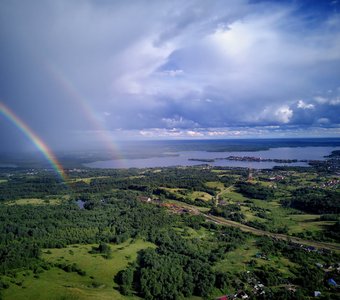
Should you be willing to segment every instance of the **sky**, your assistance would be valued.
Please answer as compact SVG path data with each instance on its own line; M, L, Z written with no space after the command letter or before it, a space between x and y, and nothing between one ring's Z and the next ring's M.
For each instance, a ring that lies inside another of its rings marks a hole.
M0 101L21 119L52 149L84 149L88 147L107 147L121 140L140 139L270 138L295 137L340 137L340 0L285 0L281 1L241 0L204 0L172 1L140 0L112 1L76 0L12 1L0 0ZM1 149L29 149L34 146L4 115L0 116L0 133Z

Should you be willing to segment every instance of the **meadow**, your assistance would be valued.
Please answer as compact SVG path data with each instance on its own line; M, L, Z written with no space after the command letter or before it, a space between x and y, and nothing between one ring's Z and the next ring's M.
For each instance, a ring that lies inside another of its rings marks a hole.
M117 285L114 281L114 277L117 273L125 268L128 264L136 259L138 251L149 247L154 248L154 244L140 240L130 240L118 245L111 245L112 257L108 259L99 254L90 254L92 247L97 246L93 244L85 245L69 245L68 247L59 249L43 249L42 259L48 262L52 265L60 263L69 264L75 264L87 274L82 276L75 272L68 272L56 267L51 267L50 269L37 274L29 271L19 272L14 280L8 279L15 282L3 294L4 299L35 299L39 300L50 299L82 299L86 300L91 299L138 299L138 297L131 296L131 297L122 296L117 290Z

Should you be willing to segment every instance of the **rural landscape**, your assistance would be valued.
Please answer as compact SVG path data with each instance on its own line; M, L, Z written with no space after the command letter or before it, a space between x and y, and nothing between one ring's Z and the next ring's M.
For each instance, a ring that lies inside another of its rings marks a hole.
M340 276L340 223L339 150L334 152L325 160L308 167L283 166L267 169L212 167L207 164L167 168L113 169L72 168L67 170L67 181L63 181L47 170L40 169L2 168L0 177L1 267L1 295L3 299L215 299L310 299L317 295L319 299L338 299Z
M340 0L0 0L0 300L330 300L340 300Z

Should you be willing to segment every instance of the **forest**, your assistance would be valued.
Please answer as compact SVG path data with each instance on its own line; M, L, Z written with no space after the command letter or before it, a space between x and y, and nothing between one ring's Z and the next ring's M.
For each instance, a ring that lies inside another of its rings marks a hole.
M312 290L321 291L320 299L335 299L339 296L338 289L328 281L340 282L338 263L340 259L339 234L339 211L340 203L338 182L333 174L318 173L317 169L301 170L259 170L249 179L249 171L245 169L199 167L114 170L80 169L75 172L68 171L68 182L63 182L46 171L28 170L3 171L0 175L1 200L0 205L0 291L3 299L24 299L21 291L32 293L42 278L49 280L53 274L72 276L73 286L85 294L78 294L70 287L53 282L58 291L54 299L100 299L105 294L120 299L214 299L223 295L236 299L245 294L252 299L312 299ZM92 275L94 266L83 262L92 260L108 264L125 263L121 267L107 271L112 275ZM119 253L130 250L135 244L141 247L120 259Z

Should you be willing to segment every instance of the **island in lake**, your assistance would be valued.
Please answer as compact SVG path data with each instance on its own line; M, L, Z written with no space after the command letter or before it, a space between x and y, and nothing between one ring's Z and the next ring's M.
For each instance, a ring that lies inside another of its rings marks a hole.
M288 163L305 162L309 162L309 160L288 159L277 159L265 158L249 156L227 156L229 157L221 158L208 159L200 158L192 158L188 159L191 161L210 162L214 162L220 160L239 161L261 162L267 162L284 163Z

